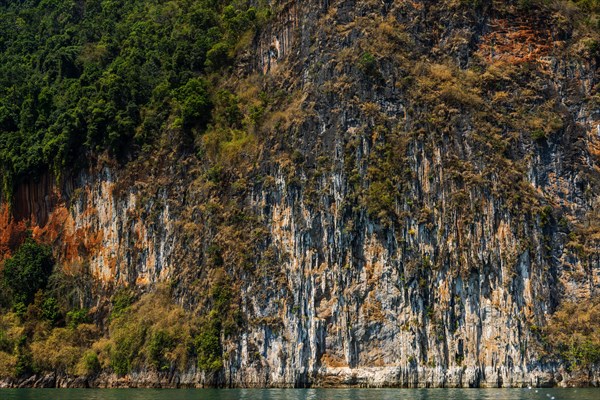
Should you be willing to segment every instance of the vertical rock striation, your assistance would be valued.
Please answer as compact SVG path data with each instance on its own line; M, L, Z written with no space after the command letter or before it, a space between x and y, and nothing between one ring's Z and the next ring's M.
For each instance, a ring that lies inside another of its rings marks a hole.
M151 289L157 282L173 281L179 301L190 309L204 302L191 287L194 281L208 282L212 267L209 247L216 244L224 249L224 268L234 279L244 323L237 333L223 338L223 373L210 377L190 372L188 378L204 384L239 386L422 386L453 387L569 384L570 375L561 361L545 352L538 330L564 299L585 301L600 296L599 242L578 232L595 224L599 198L600 113L591 98L598 95L597 58L563 57L571 51L549 12L531 16L487 1L472 9L448 1L289 1L273 4L275 15L254 41L253 70L246 79L259 79L265 92L285 91L291 95L267 111L286 115L284 122L263 124L260 155L247 191L207 188L207 162L185 155L166 160L147 175L135 173L147 167L141 160L125 168L103 166L50 190L46 181L17 191L20 214L13 220L0 219L7 228L28 217L36 226L34 234L52 241L64 268L85 263L103 292L122 284ZM233 201L256 222L225 229L211 210ZM235 239L256 234L249 265L234 257ZM600 369L591 369L588 382L600 384ZM100 306L104 298L99 294L89 304Z

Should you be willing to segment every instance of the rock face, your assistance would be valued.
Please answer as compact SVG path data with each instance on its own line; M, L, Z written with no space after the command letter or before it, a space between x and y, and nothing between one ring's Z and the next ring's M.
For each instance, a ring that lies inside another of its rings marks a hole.
M600 153L597 58L575 53L577 38L555 24L557 15L548 10L523 11L514 6L481 1L474 8L457 1L275 1L273 21L256 37L247 74L230 85L253 81L266 93L287 92L269 105L257 134L260 149L247 170L248 159L228 164L218 157L202 160L180 153L155 161L139 159L124 168L103 164L55 187L44 180L15 200L18 219L3 212L3 244L19 235L19 221L30 219L35 226L34 235L51 240L64 269L85 264L96 283L93 296L82 300L87 306L102 306L106 293L124 283L147 291L160 282L173 281L179 302L192 309L204 301L192 288L192 282L207 282L215 262L212 249L218 245L222 267L234 279L245 324L237 334L223 338L223 372L209 379L193 370L186 379L156 378L156 385L315 386L495 387L529 385L569 385L575 379L561 362L545 354L538 331L561 301L597 298L600 292L599 238L593 236L599 204ZM214 164L225 165L220 183L214 183L208 173ZM151 378L131 375L132 385L151 386ZM592 369L585 381L600 385L600 369ZM107 378L98 378L92 386L109 386Z

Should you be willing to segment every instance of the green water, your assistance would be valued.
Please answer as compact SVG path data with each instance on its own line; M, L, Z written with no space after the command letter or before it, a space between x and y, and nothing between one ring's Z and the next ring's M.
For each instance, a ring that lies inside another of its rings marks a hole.
M276 389L198 390L161 390L139 389L102 390L90 389L0 389L0 400L172 400L325 400L389 400L393 399L410 400L553 400L600 400L600 389L536 389L479 389L292 389L282 390Z

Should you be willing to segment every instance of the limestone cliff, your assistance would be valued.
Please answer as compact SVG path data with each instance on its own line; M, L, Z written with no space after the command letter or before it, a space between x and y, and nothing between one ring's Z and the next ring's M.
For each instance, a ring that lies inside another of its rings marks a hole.
M110 294L123 284L147 293L163 282L170 283L177 304L202 315L212 307L207 294L219 270L227 276L243 319L234 333L221 333L223 368L210 376L192 368L175 383L167 379L162 385L291 386L494 386L600 384L600 368L591 367L584 376L572 373L557 355L549 353L539 332L562 302L596 302L600 293L600 168L600 94L598 90L598 55L587 48L585 35L571 26L567 10L538 5L524 10L519 2L477 1L292 1L273 1L271 21L238 56L236 68L221 84L238 98L237 106L246 117L260 106L261 115L237 128L216 118L209 132L196 138L197 156L173 141L151 155L120 166L108 160L96 160L86 170L61 177L59 185L51 176L20 186L9 209L6 200L0 226L5 254L29 226L34 236L50 244L65 271L86 270L93 279L83 304L100 312L108 307ZM163 382L141 372L132 373L127 382ZM227 129L234 133L224 139L216 134ZM109 386L107 377L89 381Z

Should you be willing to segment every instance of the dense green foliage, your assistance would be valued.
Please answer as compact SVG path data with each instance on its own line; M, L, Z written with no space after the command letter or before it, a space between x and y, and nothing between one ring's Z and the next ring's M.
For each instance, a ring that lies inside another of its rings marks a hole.
M0 165L5 191L9 192L17 179L35 176L39 171L52 168L58 175L64 167L95 153L107 150L114 156L121 156L153 144L156 137L167 127L202 128L209 119L211 104L206 76L230 65L244 33L252 32L268 13L248 6L248 1L175 0L171 1L113 0L27 0L0 3Z
M213 373L221 369L223 365L222 358L222 352L221 333L224 328L224 322L231 299L231 291L224 281L216 283L212 290L213 308L203 322L199 333L195 339L195 344L198 354L198 366L201 370Z
M66 321L68 326L72 328L76 328L79 324L90 323L88 315L90 310L83 308L85 309L74 309L67 312L66 317Z
M4 285L12 291L12 296L13 304L22 303L27 304L32 302L37 291L44 288L46 286L54 264L52 256L51 249L47 246L41 245L29 238L24 244L20 246L13 256L5 261L2 276ZM50 302L44 306L45 314L52 318L53 308L56 305Z
M112 317L118 317L128 310L131 305L134 301L134 295L129 290L125 289L121 289L116 292L113 296L111 300L112 306L113 306L112 311Z
M201 370L209 372L215 372L221 369L223 365L222 360L222 346L220 340L220 331L221 327L219 317L215 311L212 311L202 330L195 340L195 345L199 352L198 359L198 366Z

